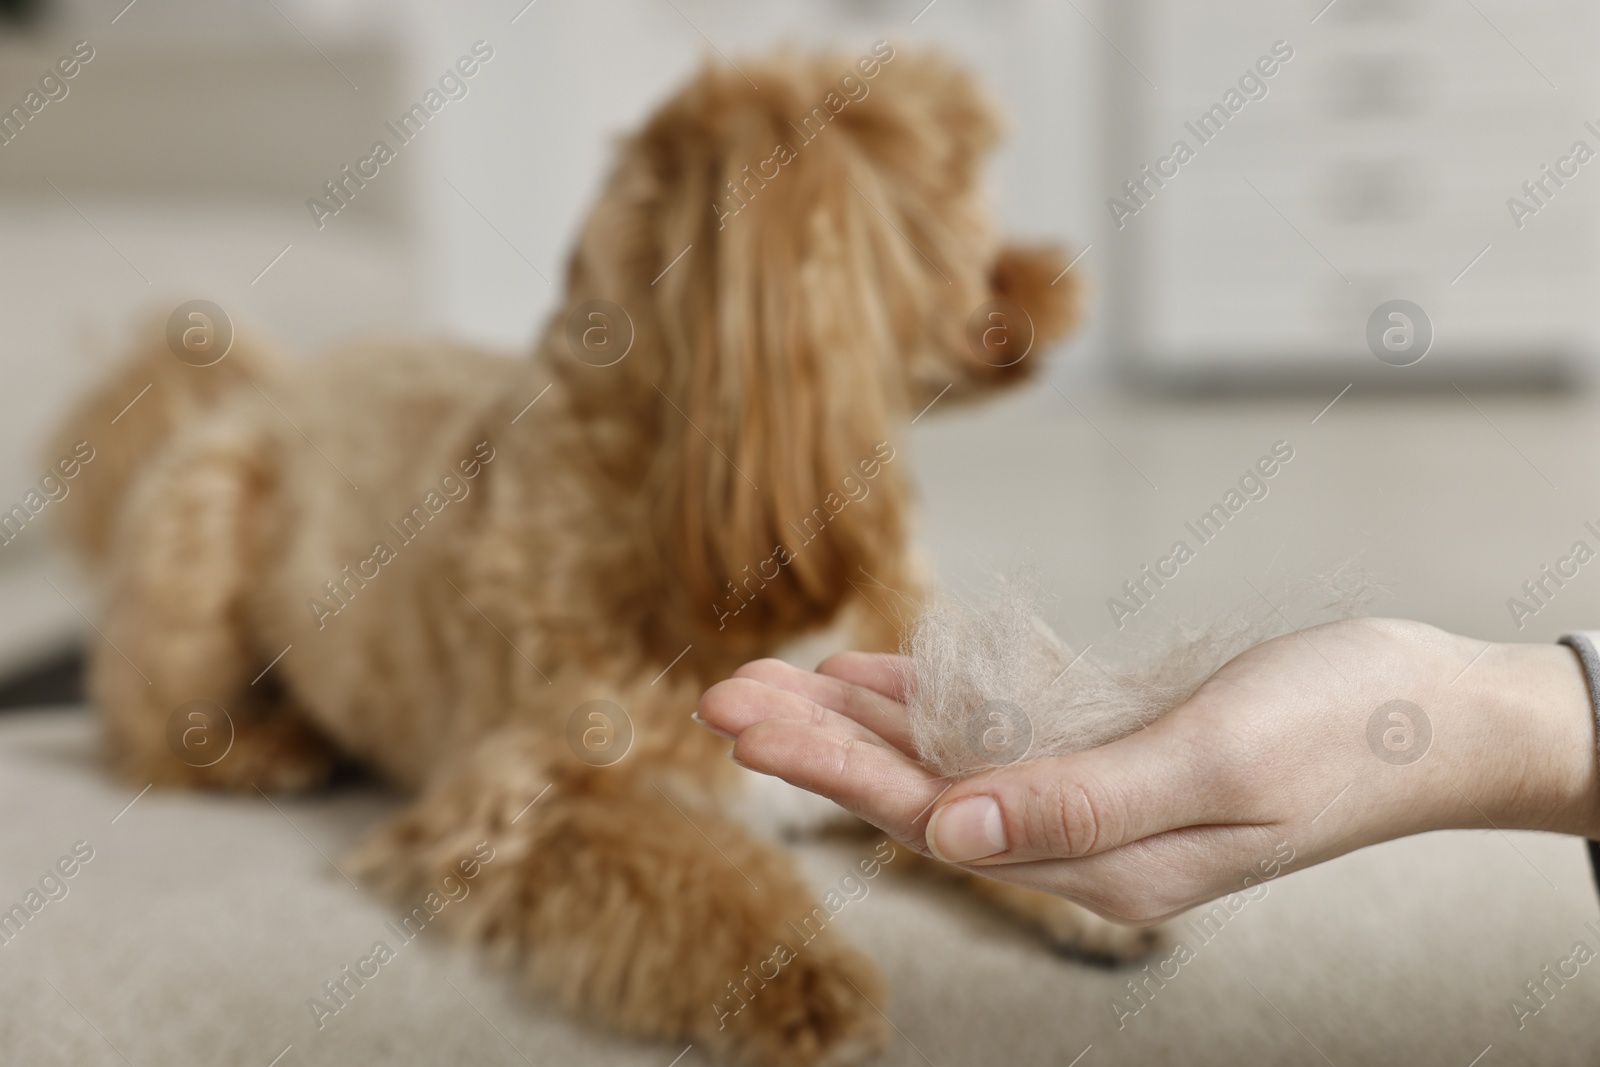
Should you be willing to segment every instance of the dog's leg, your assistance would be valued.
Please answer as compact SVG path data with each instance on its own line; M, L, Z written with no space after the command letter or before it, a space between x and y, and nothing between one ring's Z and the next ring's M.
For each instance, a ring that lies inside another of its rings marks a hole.
M468 893L442 911L441 919L514 959L533 989L592 1019L641 1036L686 1042L745 1063L797 1067L861 1063L881 1049L885 1036L883 982L871 962L825 927L829 917L796 875L787 857L721 816L695 792L686 792L682 764L575 769L560 740L509 727L456 763L356 856L355 867L405 904L463 883L463 860L492 853L466 882Z
M271 655L253 646L245 608L251 583L262 580L254 546L264 528L268 488L260 445L243 434L231 432L178 441L141 479L130 496L109 553L107 602L102 633L91 654L88 688L104 719L112 763L133 782L167 785L276 790L312 787L325 781L334 766L330 745L280 698L251 683Z
M1116 924L1075 903L1050 894L962 872L960 881L975 895L1030 928L1044 935L1053 946L1065 952L1090 958L1120 963L1136 960L1151 954L1166 942L1161 927L1139 928Z
M1127 962L1147 956L1165 942L1161 929L1128 927L1111 922L1081 906L1060 897L984 877L902 848L908 858L899 873L942 879L980 899L1047 940L1051 946L1066 953L1109 962Z

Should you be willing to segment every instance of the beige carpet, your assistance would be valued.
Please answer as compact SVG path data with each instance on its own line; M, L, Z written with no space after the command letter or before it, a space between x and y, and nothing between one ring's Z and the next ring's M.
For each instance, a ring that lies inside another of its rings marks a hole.
M308 1065L577 1064L668 1067L684 1047L617 1040L522 999L469 953L422 935L319 1031L306 1000L367 950L395 915L345 882L332 866L390 804L365 793L289 802L148 793L137 800L93 765L93 725L83 713L0 716L0 910L18 902L80 840L95 854L0 952L0 1064L151 1067ZM1358 554L1396 584L1386 609L1495 639L1550 640L1563 626L1600 624L1600 577L1583 574L1518 634L1504 600L1580 535L1600 492L1593 408L1531 400L1364 401L1357 390L1312 424L1325 400L1203 408L1081 403L1092 424L1047 391L1001 411L919 424L913 456L926 487L926 524L937 570L956 581L1027 559L1062 597L1051 616L1073 640L1118 641L1103 602L1279 438L1294 442L1297 459L1161 596L1190 614L1225 607L1282 574ZM1600 911L1579 842L1537 835L1460 832L1395 842L1273 883L1266 897L1239 910L1208 943L1183 933L1196 956L1120 1029L1110 1004L1132 976L1054 957L1008 926L940 892L882 875L837 923L883 964L894 989L886 1010L898 1030L885 1064L1056 1067L1120 1064L1592 1065L1600 1061L1600 959L1580 969L1520 1031L1509 1004L1582 941L1600 952ZM803 850L804 867L817 886L835 882L855 857L831 845ZM679 1067L703 1063L696 1048Z
M0 720L0 901L8 909L81 840L94 854L0 952L0 1061L8 1064L266 1067L288 1047L280 1065L611 1064L623 1067L666 1067L683 1047L635 1043L593 1031L521 999L473 956L422 934L320 1029L306 1001L379 938L396 915L345 882L331 865L385 809L386 801L362 793L312 801L222 799L151 791L136 800L94 766L92 722L84 714L36 713ZM883 874L837 921L886 968L895 992L885 1009L899 1031L885 1063L1056 1065L1130 1064L1322 1063L1466 1065L1492 1044L1481 1064L1594 1064L1600 1003L1600 961L1583 968L1519 1034L1507 1002L1546 964L1555 965L1579 938L1600 947L1584 924L1598 914L1579 843L1541 836L1459 832L1396 843L1282 880L1202 940L1191 930L1180 932L1196 955L1120 1029L1110 1003L1132 976L1058 958L963 900ZM805 868L818 885L834 882L853 860L849 848L805 848ZM692 1049L680 1064L704 1063Z

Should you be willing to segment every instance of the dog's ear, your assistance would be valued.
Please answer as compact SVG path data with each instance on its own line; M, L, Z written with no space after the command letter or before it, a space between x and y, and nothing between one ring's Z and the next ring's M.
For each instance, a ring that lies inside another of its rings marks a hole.
M649 288L662 352L659 409L664 449L657 458L652 533L697 612L710 624L755 635L770 627L826 622L867 568L901 549L905 486L886 436L903 385L889 368L905 325L882 294L891 276L917 274L904 259L914 254L850 185L852 150L834 129L802 145L778 118L749 105L749 97L709 74L675 113L658 114L641 143L667 161L655 167L651 221L657 253L646 269L663 273ZM791 145L782 163L773 160L778 142Z

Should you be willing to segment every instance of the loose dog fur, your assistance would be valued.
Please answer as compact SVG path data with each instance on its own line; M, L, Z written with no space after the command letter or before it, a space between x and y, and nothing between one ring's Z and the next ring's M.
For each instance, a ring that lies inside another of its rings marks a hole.
M992 112L963 72L934 57L899 54L772 178L752 187L745 165L767 159L854 67L850 59L780 57L744 70L705 69L629 138L569 262L562 299L530 361L508 361L448 344L361 347L298 366L242 341L216 366L192 368L155 342L70 418L61 439L106 441L70 515L73 540L106 577L105 644L96 648L90 680L117 767L136 782L274 791L317 786L340 758L357 760L419 796L362 850L360 869L394 893L424 890L487 839L497 856L446 920L504 953L534 986L588 1016L641 1035L676 1038L759 1064L847 1063L870 1056L884 1039L882 981L869 961L830 930L812 942L731 1019L713 1007L814 903L786 854L729 817L738 777L722 741L690 723L698 692L743 663L850 612L867 647L897 649L920 595L908 546L906 461L881 462L869 495L826 517L826 530L753 585L750 569L796 535L878 447L902 448L905 421L950 387L941 407L1024 380L1039 354L1002 368L975 356L964 335L974 308L1002 296L1030 313L1040 348L1072 325L1075 279L1056 250L1001 246L976 196L977 167L998 133ZM1067 903L979 880L973 889L1070 948L1115 957L1145 942ZM204 768L177 759L166 738L173 709L199 698L227 708L235 731L228 756ZM635 732L630 752L612 767L580 762L565 738L574 708L599 698L624 708ZM625 308L635 336L624 359L604 368L577 357L566 339L569 314L595 298ZM730 181L747 190L743 209L724 218ZM110 426L129 398L153 381L149 395Z
M1361 615L1380 586L1356 566L1348 564L1319 576L1288 583L1275 602L1263 596L1200 626L1171 618L1143 643L1140 653L1114 665L1092 664L1068 681L1068 674L1084 655L1069 646L1036 613L1038 592L1022 575L1001 584L976 603L950 597L934 598L923 610L909 645L906 703L912 742L923 764L943 775L959 778L1020 761L1063 756L1109 743L1138 731L1188 700L1215 672L1245 650L1293 631L1289 611L1305 626Z

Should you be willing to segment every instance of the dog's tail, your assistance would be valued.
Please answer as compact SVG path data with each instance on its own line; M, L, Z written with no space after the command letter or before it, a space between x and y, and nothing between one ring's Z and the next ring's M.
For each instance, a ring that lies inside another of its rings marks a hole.
M52 434L45 457L48 471L62 478L71 474L70 491L75 503L60 509L56 517L61 534L89 565L98 564L106 555L126 493L139 475L183 425L216 406L225 395L271 377L275 361L260 348L230 337L222 359L200 366L208 357L188 349L180 360L159 323L142 332L145 339L123 363L83 398Z

